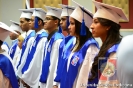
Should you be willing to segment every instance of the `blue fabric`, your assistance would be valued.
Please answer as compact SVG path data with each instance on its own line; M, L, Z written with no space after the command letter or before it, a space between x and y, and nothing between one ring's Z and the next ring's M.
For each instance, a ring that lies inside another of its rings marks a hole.
M65 38L64 37L61 33L56 32L51 38L51 39L47 48L46 56L44 58L43 64L41 77L40 78L40 82L45 83L46 83L48 74L49 72L50 60L50 56L52 49L53 44L56 40L61 39Z
M57 70L57 74L54 80L56 82L60 82L61 73L63 68L62 69L64 62L64 60L66 56L65 53L72 48L74 44L73 45L73 41L75 37L69 36L67 36L62 42L60 45L60 49L63 49L61 50L60 51L59 56L58 60L59 58L58 63Z
M10 53L9 54L12 59L13 59L14 56L18 45L17 41L15 44L14 43L10 50Z
M98 45L98 43L92 38L91 38L87 41L86 42L81 48L79 51L75 52L71 58L68 71L67 70L67 64L69 56L67 54L67 59L66 59L63 67L62 76L60 84L60 88L72 88L78 72L79 67L83 61L87 51L88 47L92 44L99 48ZM70 50L69 52L71 52Z
M61 25L60 27L59 25L58 32L61 33L62 33Z
M26 62L22 69L22 74L26 71L27 71L28 68L30 63L32 60L36 50L38 44L41 38L46 37L49 35L45 32L41 32L43 33L37 35L37 36L31 49L27 56Z
M12 65L12 64L8 58L9 57L4 56L6 55L0 54L0 68L2 71L2 72L4 75L5 76L9 79L12 86L12 88L19 88L16 76L14 70L13 66Z
M21 63L22 57L24 53L27 46L27 43L30 38L35 36L35 31L32 31L24 40L22 47L22 52L20 58L19 65L18 63L17 70L18 68Z
M36 15L35 18L34 28L38 28L39 27L38 24L38 17ZM35 10L36 12L36 9Z

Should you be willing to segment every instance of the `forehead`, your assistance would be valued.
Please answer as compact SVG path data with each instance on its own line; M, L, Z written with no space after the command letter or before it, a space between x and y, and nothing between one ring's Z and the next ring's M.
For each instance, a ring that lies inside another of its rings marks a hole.
M98 18L93 18L93 21L98 20Z
M68 17L66 16L62 16L61 19L66 19Z
M20 18L20 21L26 21L25 18Z
M46 15L46 18L52 18L52 16L48 15Z
M70 21L74 21L74 18L70 17L69 18Z
M35 17L36 16L32 16L31 19L34 19Z

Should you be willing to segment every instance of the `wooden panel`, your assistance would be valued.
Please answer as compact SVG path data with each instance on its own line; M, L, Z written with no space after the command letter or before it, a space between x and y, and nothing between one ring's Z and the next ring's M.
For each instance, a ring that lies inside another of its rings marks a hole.
M34 7L33 0L30 0L30 7L33 8Z
M38 8L42 8L46 10L45 6L44 8L45 4L47 6L57 7L61 7L57 4L61 4L62 2L62 0L34 0L33 4L34 2L34 7Z

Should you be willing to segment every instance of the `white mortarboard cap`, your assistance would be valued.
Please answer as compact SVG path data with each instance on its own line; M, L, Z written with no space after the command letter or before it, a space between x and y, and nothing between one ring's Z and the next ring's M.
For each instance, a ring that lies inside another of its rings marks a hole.
M74 11L75 7L74 6L70 6L61 4L59 4L62 8L61 17L64 16L70 16L73 11Z
M36 16L42 19L43 21L45 19L46 15L46 11L45 11L41 8L34 8L34 10L32 16Z
M7 38L11 31L12 32L14 33L17 34L16 32L10 29L10 27L5 24L6 23L0 22L0 40L3 41Z
M32 9L18 9L22 12L20 18L26 18L31 19L31 18L33 11Z
M74 2L75 6L77 6L75 10L74 10L70 16L71 17L77 20L82 23L83 18L84 19L86 27L90 28L90 26L92 23L93 18L93 14L88 10L73 0L72 1Z
M47 9L47 14L46 15L54 16L60 19L62 9L60 8L53 7L47 6L44 7Z
M106 4L95 1L92 2L95 4L95 5L97 9L96 13L95 13L93 18L94 18L98 17L107 19L112 21L118 24L119 24L119 20L121 19L128 20L121 8L120 8Z
M22 30L21 27L18 25L20 24L14 21L10 20L12 24L11 23L10 29L15 31L19 31L21 34Z

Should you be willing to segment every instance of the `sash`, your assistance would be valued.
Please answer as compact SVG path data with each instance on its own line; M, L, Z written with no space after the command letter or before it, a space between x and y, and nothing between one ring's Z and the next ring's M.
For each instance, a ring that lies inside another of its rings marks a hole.
M32 61L34 54L36 51L37 46L41 38L46 37L49 35L45 32L40 33L42 34L38 34L32 46L31 51L30 49L27 57L26 62L22 69L22 75L26 70L27 72L27 70L29 66L31 61Z
M12 59L13 59L13 58L15 54L15 53L18 43L16 43L18 42L14 43L13 47L11 47L10 52L9 54Z
M35 31L32 31L24 40L22 47L22 50L19 63L18 62L17 70L18 68L21 63L22 57L25 51L27 44L27 43L30 38L35 36Z
M65 53L67 53L68 51L71 50L74 45L73 43L74 37L71 36L68 36L64 39L63 44L60 45L64 46L63 48L63 51L59 53L59 61L58 61L57 74L54 80L55 82L60 82L61 73L63 68L62 68L64 64L64 61L66 57L66 54ZM67 54L68 55L71 53ZM63 45L63 44L65 44ZM64 45L65 45L65 46Z
M65 38L64 37L63 35L57 32L51 37L51 39L47 48L46 55L46 57L44 57L43 65L42 69L42 73L40 78L40 82L45 83L46 83L48 74L49 72L50 60L50 56L52 49L53 44L56 40L61 39Z
M114 45L109 49L108 50L105 55L105 57L109 57L109 56L112 52L116 52L119 45L119 43Z
M61 83L60 88L72 88L75 80L77 76L79 67L82 63L85 57L86 53L87 50L90 45L93 44L97 47L98 47L98 43L92 38L91 38L87 41L86 42L78 52L75 52L71 58L69 68L67 72L67 63L69 56L67 58L64 64L63 70L62 73L63 75L61 79Z
M9 79L12 86L12 88L19 88L16 75L15 74L14 69L12 65L12 64L8 58L9 57L4 56L6 55L0 54L0 68L2 71L3 75L7 77Z

